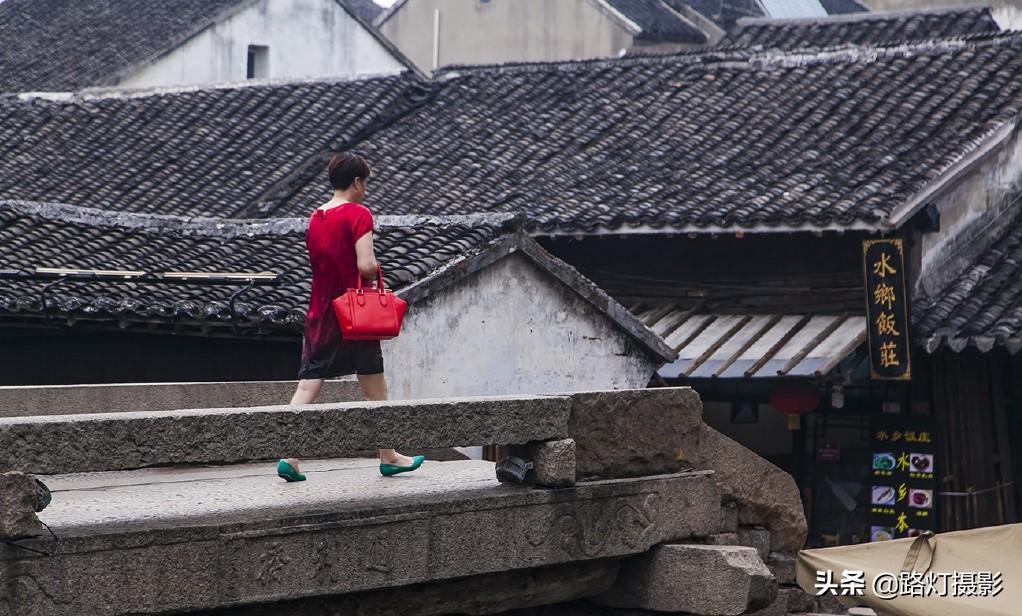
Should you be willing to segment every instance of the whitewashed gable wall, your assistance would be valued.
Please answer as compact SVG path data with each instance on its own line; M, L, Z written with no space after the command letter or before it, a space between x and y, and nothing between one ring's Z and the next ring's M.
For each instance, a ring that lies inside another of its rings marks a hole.
M404 69L403 65L368 31L333 0L261 0L198 34L179 47L123 80L120 85L130 87L169 86L242 81L246 79L249 45L269 46L269 77L276 79L387 73Z

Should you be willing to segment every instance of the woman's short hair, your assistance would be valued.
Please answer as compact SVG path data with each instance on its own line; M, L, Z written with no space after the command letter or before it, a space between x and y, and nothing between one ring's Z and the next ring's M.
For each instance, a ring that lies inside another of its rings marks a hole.
M367 162L359 155L348 152L338 152L331 157L327 169L330 182L335 189L346 190L357 177L364 180L369 177L371 171Z

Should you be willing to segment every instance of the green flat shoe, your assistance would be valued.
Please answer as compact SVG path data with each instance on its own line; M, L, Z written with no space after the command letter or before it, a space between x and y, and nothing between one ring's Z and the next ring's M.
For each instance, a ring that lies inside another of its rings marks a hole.
M403 466L381 463L380 466L380 473L384 476L391 476L407 472L415 471L421 466L425 459L425 456L419 455L412 458L413 461L411 465Z
M298 482L306 480L306 476L298 471L284 459L280 459L277 466L277 472L278 476L284 479L288 482Z

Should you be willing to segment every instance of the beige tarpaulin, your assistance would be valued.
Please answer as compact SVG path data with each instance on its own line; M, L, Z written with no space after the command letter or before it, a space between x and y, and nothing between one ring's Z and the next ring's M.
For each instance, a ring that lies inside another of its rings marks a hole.
M838 594L856 588L857 571L864 572L861 596L839 596L846 606L868 606L883 616L1022 616L1022 524L1012 524L929 536L847 546L800 551L797 566L797 582L804 591L816 595L821 585L840 584L843 579L851 582L836 590ZM975 596L982 593L990 594L999 587L995 596ZM913 593L924 596L906 596Z

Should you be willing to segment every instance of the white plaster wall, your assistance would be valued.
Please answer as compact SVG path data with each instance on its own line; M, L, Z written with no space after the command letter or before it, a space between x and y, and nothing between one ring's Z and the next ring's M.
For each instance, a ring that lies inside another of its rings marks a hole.
M368 31L333 0L261 0L203 31L178 48L123 80L119 85L131 87L167 86L242 81L246 79L248 45L269 46L269 77L277 79L385 73L404 69L403 65Z
M924 291L931 295L942 288L970 262L971 253L966 253L959 259L958 251L976 238L976 234L981 233L986 221L996 226L998 215L1007 204L1006 198L1022 188L1022 131L1016 130L999 151L982 162L952 189L935 202L941 216L939 232L922 234L921 271L919 281Z
M454 64L480 64L522 61L548 61L617 56L621 50L632 48L632 35L613 17L591 0L491 0L485 3L474 0L409 0L379 28L420 70L432 71L434 9L440 9L439 66Z
M417 302L407 313L400 337L382 344L390 398L396 399L473 395L561 392L600 389L645 388L655 369L652 359L606 317L564 285L520 255L515 253L440 291L436 296Z

